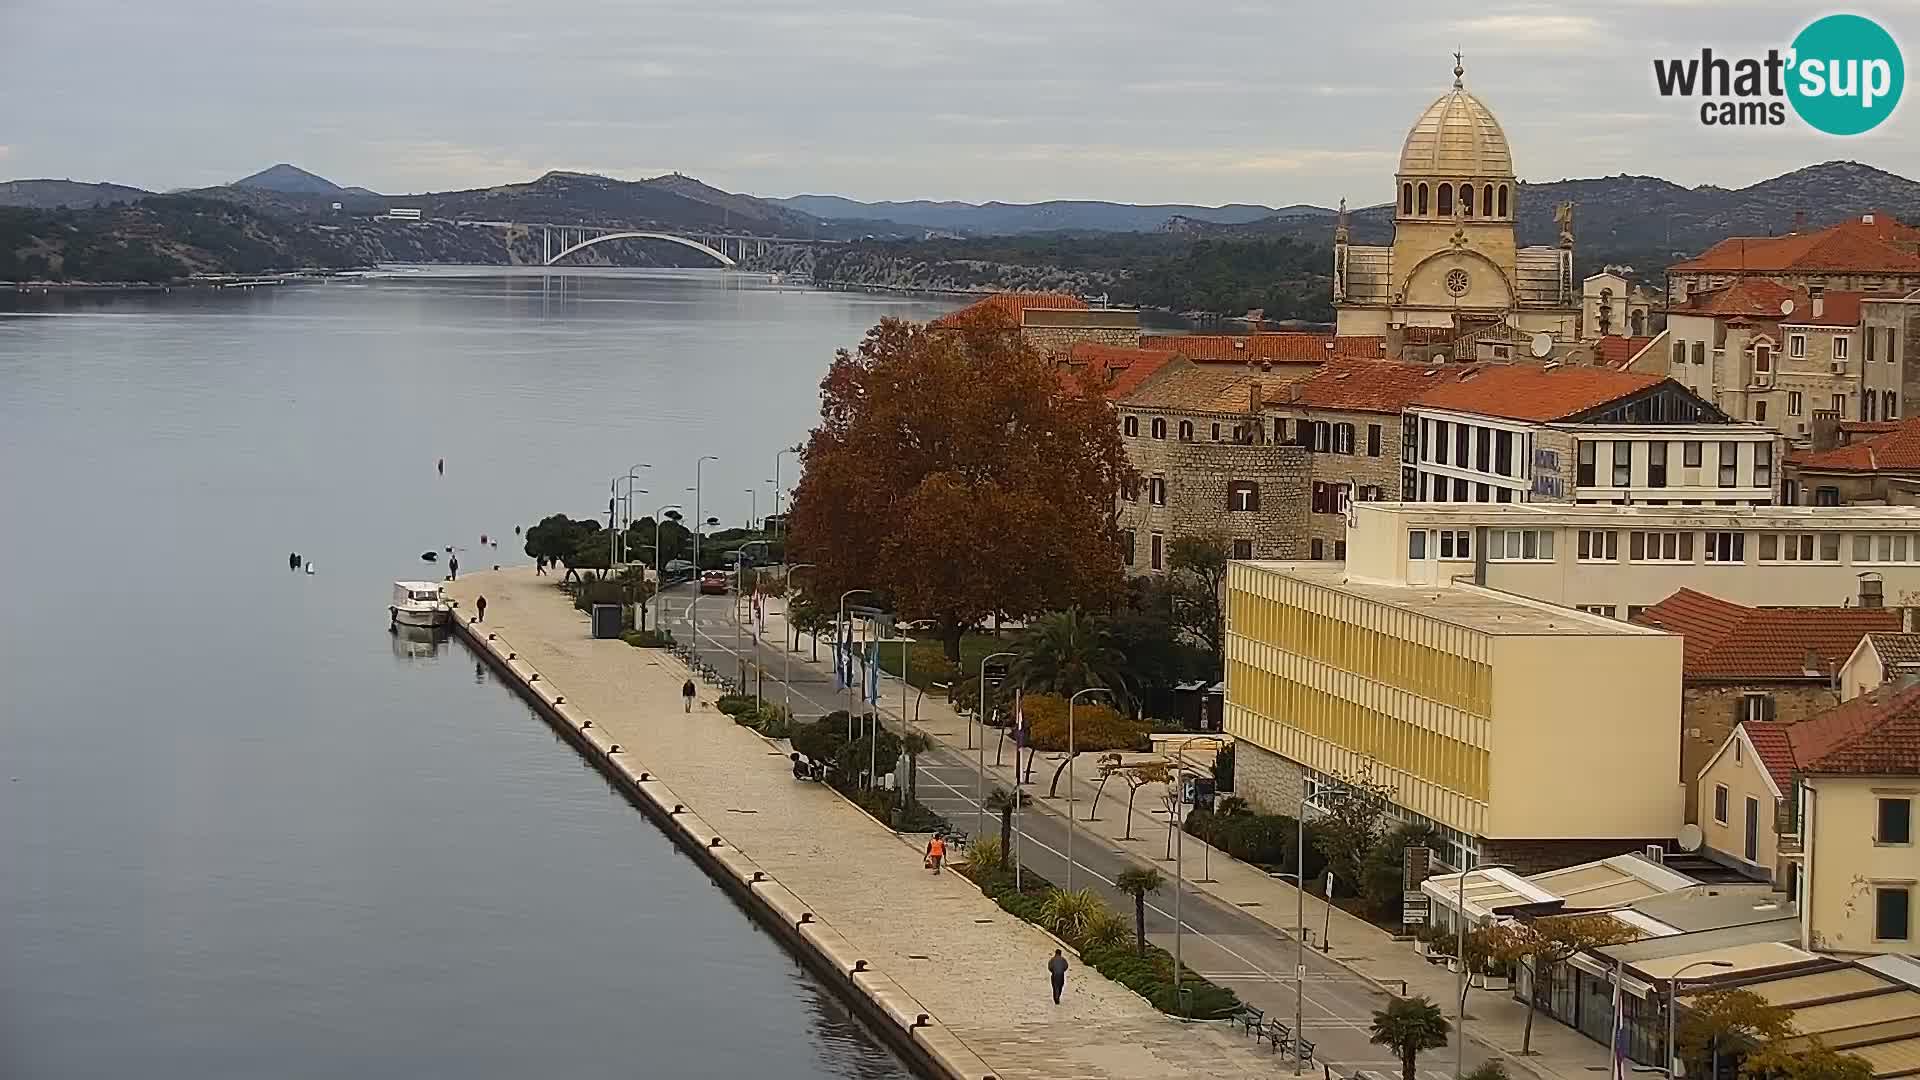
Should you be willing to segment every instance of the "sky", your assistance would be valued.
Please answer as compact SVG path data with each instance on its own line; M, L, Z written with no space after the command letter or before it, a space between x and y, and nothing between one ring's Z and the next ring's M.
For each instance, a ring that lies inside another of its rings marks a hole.
M634 178L677 170L725 189L763 195L826 193L867 200L925 198L1024 202L1066 197L1145 202L1365 205L1390 199L1398 150L1411 121L1451 84L1452 49L1464 49L1468 85L1502 120L1522 180L1632 173L1734 188L1824 160L1850 159L1920 178L1920 103L1909 101L1873 134L1843 140L1800 128L1704 129L1693 105L1660 98L1653 89L1652 59L1715 51L1746 56L1785 46L1813 10L1804 0L1610 0L1604 3L1232 0L678 0L519 0L0 0L0 178L107 180L157 190L222 183L284 160L345 184L398 194L524 181L555 168ZM1879 19L1920 63L1920 2L1885 0L1848 9Z

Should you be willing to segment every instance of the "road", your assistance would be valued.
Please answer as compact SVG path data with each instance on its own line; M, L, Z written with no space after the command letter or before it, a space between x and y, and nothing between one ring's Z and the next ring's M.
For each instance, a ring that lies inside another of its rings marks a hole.
M1190 888L1179 893L1180 952L1185 968L1232 989L1244 1000L1291 1025L1298 1008L1302 1037L1314 1044L1315 1061L1348 1076L1359 1069L1376 1076L1397 1076L1400 1064L1366 1037L1371 1017L1389 998L1315 948L1304 949L1304 980L1294 978L1303 954L1295 940L1240 908L1227 905ZM703 657L726 674L738 672L742 658L763 665L763 694L772 701L791 702L795 717L803 719L848 707L846 693L834 689L830 663L810 661L811 644L784 656L776 618L774 639L759 641L733 617L734 597L700 597L697 641ZM1164 858L1169 831L1165 807L1136 800L1133 833L1144 840L1137 850L1127 851L1081 827L1073 839L1073 886L1097 888L1115 911L1130 916L1134 901L1112 884L1120 871L1141 865L1161 869L1170 884L1148 902L1148 938L1171 952L1175 947L1175 864ZM918 792L923 803L972 835L981 816L977 795L982 781L976 756L941 745L919 758ZM1038 798L1039 784L1032 805L1015 819L1020 861L1059 886L1068 882L1066 801ZM679 586L661 594L662 623L682 642L692 642L692 586ZM1454 1075L1452 1048L1424 1055L1420 1080L1447 1080ZM1183 850L1182 868L1188 880L1203 880L1208 861L1194 844ZM882 684L882 711L897 723L900 683L889 678ZM1305 913L1308 945L1319 940L1323 908L1309 898ZM1468 1071L1496 1054L1469 1040L1464 1058ZM1101 814L1124 813L1125 795L1108 791L1099 801ZM998 835L998 815L985 814L987 834ZM1043 759L1034 777L1051 776L1051 763ZM1090 788L1083 783L1079 803L1090 806ZM1293 923L1296 913L1286 911L1277 921ZM984 787L991 792L997 780L989 774ZM939 732L964 739L965 732ZM1451 1015L1452 1003L1439 1003Z

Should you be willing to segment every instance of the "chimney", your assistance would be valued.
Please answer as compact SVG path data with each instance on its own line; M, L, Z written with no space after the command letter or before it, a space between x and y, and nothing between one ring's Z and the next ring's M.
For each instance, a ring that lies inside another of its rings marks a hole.
M1248 411L1252 414L1259 414L1263 406L1263 387L1261 381L1255 380L1249 384L1249 392Z
M1805 209L1799 209L1795 211L1793 219L1793 232L1797 234L1805 231L1807 224L1807 213Z
M1858 595L1859 607L1877 609L1884 607L1883 582L1880 574L1869 572L1859 574L1859 590Z
M1823 316L1824 310L1824 292L1816 287L1810 294L1811 304L1811 317L1817 319Z

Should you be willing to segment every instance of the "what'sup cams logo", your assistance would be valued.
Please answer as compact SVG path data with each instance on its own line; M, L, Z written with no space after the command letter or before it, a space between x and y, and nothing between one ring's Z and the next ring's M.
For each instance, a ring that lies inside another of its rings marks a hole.
M1851 136L1874 130L1894 112L1904 89L1904 60L1895 39L1876 21L1854 14L1834 14L1818 19L1801 30L1786 50L1769 49L1764 57L1728 58L1703 47L1698 57L1653 61L1656 88L1662 97L1699 99L1698 114L1701 124L1714 127L1775 127L1787 124L1788 108L1810 127L1833 136Z

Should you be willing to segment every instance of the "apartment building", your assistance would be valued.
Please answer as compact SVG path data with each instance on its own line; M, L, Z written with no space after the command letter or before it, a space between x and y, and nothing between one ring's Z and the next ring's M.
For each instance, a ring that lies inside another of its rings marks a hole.
M1602 368L1548 365L1478 367L1449 374L1404 410L1402 496L1405 501L1495 503L1540 502L1763 505L1777 501L1777 434L1757 426L1731 423L1722 412L1675 381L1656 375Z
M1715 289L1696 292L1684 303L1668 309L1666 343L1667 373L1731 416L1769 426L1800 442L1811 436L1813 413L1826 410L1842 418L1875 419L1900 402L1884 400L1877 389L1870 402L1863 388L1870 367L1860 325L1865 293L1791 287L1763 278L1749 278Z
M1816 715L1841 703L1836 677L1865 637L1900 630L1903 612L1883 607L1752 606L1736 603L1684 588L1633 617L1637 623L1681 635L1684 643L1680 775L1687 788L1689 822L1706 824L1696 813L1696 786L1700 772L1725 743L1735 727L1745 721L1792 723ZM1719 805L1720 820L1724 825L1726 806Z
M1901 608L1902 632L1868 633L1841 664L1837 689L1842 700L1851 700L1900 679L1920 679L1920 634L1913 631L1919 613L1912 607Z
M1859 291L1913 290L1920 287L1920 232L1885 213L1865 213L1816 231L1802 228L1781 236L1727 238L1698 256L1668 268L1668 304L1684 304L1696 293L1722 288L1745 280L1764 279L1795 288L1821 287L1830 290Z
M1677 742L1682 641L1674 635L1467 584L1440 587L1360 578L1331 563L1235 562L1228 571L1226 727L1236 740L1236 790L1267 811L1293 813L1304 790L1364 768L1394 789L1395 812L1406 821L1433 825L1448 839L1447 862L1460 867L1491 859L1528 869L1548 869L1670 841L1684 820ZM1567 672L1632 672L1633 678L1593 679L1568 694Z
M1823 416L1817 426L1814 448L1789 454L1785 460L1782 502L1828 507L1864 505L1913 505L1920 502L1920 417L1872 424L1831 422Z

